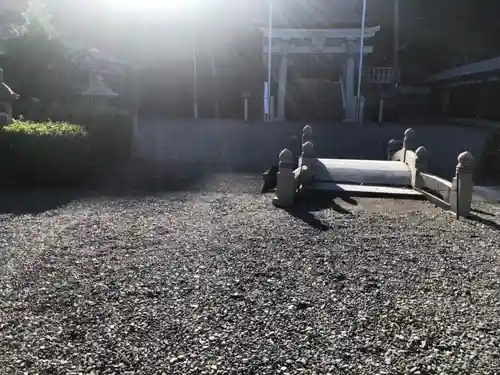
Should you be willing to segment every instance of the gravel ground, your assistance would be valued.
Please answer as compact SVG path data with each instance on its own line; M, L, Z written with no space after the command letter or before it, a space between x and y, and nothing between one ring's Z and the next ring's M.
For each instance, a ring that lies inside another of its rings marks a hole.
M458 221L425 202L372 199L338 200L329 209L319 200L291 212L273 209L270 195L258 196L260 182L248 177L225 177L199 191L169 193L147 197L89 198L38 214L0 214L0 374L456 374L500 374L500 264L498 255L500 208L477 203L478 219Z

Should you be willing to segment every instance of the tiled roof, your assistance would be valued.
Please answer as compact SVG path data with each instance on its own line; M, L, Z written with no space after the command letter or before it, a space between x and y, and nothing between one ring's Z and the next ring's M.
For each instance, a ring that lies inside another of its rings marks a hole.
M484 60L475 63L464 65L443 71L432 76L426 81L429 83L431 83L458 78L475 74L486 73L495 71L500 70L500 57Z
M83 45L76 42L70 41L64 41L64 45L68 48L68 55L73 61L78 63L83 62L87 62L90 60L105 62L118 65L132 67L132 65L127 62L120 60L109 54L95 48L89 48Z

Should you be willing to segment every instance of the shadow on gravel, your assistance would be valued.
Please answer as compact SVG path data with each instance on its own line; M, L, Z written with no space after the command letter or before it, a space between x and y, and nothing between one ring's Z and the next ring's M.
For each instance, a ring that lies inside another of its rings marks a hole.
M40 189L26 190L6 191L0 192L0 214L12 214L16 215L31 214L37 214L62 207L76 200L84 198L88 195L82 191L74 190L52 189L53 190Z
M345 202L349 204L354 206L358 204L356 200L351 197L345 196L343 195L341 196L327 192L308 192L306 200L303 196L299 202L309 211L319 211L330 208L341 214L345 215L349 215L352 213L346 209L338 204L335 200L340 199Z
M302 221L310 226L315 229L322 231L326 231L332 228L315 217L314 214L309 211L304 207L300 206L295 206L297 207L288 208L284 210L290 214L290 215Z
M494 217L495 215L489 212L484 211L479 209L472 209L472 212L476 214L486 215L487 216Z
M306 197L308 198L302 197L298 200L297 205L286 210L291 215L301 220L316 229L324 231L332 228L320 220L312 213L327 209L332 209L343 215L352 215L349 211L335 202L338 197L328 193L317 192L313 193L309 192ZM358 205L357 201L349 197L342 197L341 199L347 203L353 205Z
M117 198L130 196L135 197L159 194L166 192L187 191L195 189L207 176L208 171L204 168L180 165L172 165L140 164L134 163L134 165L127 165L111 172L101 180L89 182L87 187L60 189L39 188L11 189L0 191L0 214L12 214L16 215L31 214L38 214L59 208L76 201L88 198Z
M475 214L472 214L469 218L470 220L484 225L489 227L494 230L500 231L500 224L492 220L485 218L482 217Z
M139 160L133 160L125 165L108 177L105 181L101 181L100 189L105 191L108 195L115 195L119 196L128 195L138 195L174 191L182 191L191 190L200 184L207 176L211 171L210 166L191 163L190 164L173 162L163 163L159 163L147 162Z
M127 194L139 195L147 193L155 193L185 191L197 191L206 188L205 183L212 177L221 174L244 174L261 175L267 165L258 163L253 164L249 164L234 162L230 163L226 162L217 163L209 162L178 162L174 161L161 163L154 163L139 160L130 163L104 183L105 188L109 193L122 195Z
M253 173L257 171L260 175L263 169L261 165L228 164L168 162L158 163L133 160L119 168L115 169L99 180L88 182L88 186L80 188L55 189L41 188L12 189L0 190L0 214L12 214L16 215L31 214L38 214L63 207L75 201L86 199L137 197L156 195L173 192L194 192L210 188L210 184L216 183L212 179L220 173ZM231 185L219 188L228 189ZM235 190L242 189L238 185ZM251 186L246 189L251 191Z
M357 206L358 204L358 203L354 198L347 196L340 196L340 200L341 198L344 202L353 206Z

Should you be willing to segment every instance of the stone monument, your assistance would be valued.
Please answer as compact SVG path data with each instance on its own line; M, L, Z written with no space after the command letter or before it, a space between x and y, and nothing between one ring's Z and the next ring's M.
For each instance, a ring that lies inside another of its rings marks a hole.
M8 125L12 123L12 103L19 98L19 95L14 92L9 86L5 84L4 79L3 71L4 70L0 69L0 126Z

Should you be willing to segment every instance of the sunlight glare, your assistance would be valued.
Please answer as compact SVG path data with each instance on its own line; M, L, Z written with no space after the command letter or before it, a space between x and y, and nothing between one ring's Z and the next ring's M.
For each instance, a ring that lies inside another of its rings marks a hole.
M110 5L115 9L120 9L138 11L165 11L175 13L196 10L207 2L207 0L107 0L109 5Z

